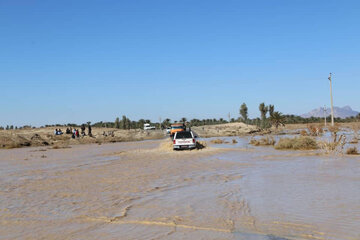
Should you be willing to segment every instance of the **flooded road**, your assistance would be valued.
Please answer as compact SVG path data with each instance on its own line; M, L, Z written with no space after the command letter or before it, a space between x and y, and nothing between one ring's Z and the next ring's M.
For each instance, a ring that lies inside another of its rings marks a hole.
M249 147L247 138L236 138L238 144L226 144L197 151L187 151L175 152L160 146L164 140L98 145L80 145L67 149L26 148L0 151L0 239L248 239L253 240L314 239L360 239L360 157L320 155L316 152L295 151L277 151L270 147Z

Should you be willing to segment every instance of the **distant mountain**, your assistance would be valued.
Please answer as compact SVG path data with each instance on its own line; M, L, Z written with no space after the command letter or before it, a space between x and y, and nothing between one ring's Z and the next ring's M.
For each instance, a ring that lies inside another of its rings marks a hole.
M356 111L355 111L349 106L348 106L341 107L334 107L334 116L336 117L345 118L358 115L360 113ZM304 118L317 117L324 117L324 108L320 107L311 111L308 113L302 115L300 116ZM331 109L329 108L325 109L328 117L331 113Z

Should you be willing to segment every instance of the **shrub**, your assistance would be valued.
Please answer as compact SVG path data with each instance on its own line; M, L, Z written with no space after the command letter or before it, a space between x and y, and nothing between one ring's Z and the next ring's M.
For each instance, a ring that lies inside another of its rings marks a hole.
M216 139L209 141L214 144L222 144L225 142L223 140L219 139Z
M330 126L329 125L328 130L333 133L338 133L336 132L340 131L340 129L339 124L335 124L334 126Z
M348 143L353 144L357 144L358 142L358 138L355 138L355 137Z
M281 138L275 146L275 149L281 150L285 149L294 150L310 150L317 149L318 147L316 140L310 137L306 137L300 136L302 137L288 138Z
M262 137L264 138L257 139L253 138L250 140L250 144L256 146L268 146L275 145L276 142L274 138L272 137Z
M319 124L317 125L311 124L307 126L308 130L310 136L319 136L323 133L323 129L321 125Z
M348 148L346 152L346 154L351 155L358 155L359 154L357 148L355 147L350 147L352 148Z
M326 153L343 153L343 149L346 142L346 137L343 135L338 136L337 133L338 130L339 132L339 128L335 125L334 127L329 127L330 132L331 130L332 137L332 141L323 141L319 143L321 149Z
M353 137L352 141L349 142L353 144L359 143L358 142L359 138L359 133L358 135L360 127L358 124L353 124L351 127L353 131Z
M309 135L307 131L303 129L303 130L300 131L300 135L303 136L308 136Z

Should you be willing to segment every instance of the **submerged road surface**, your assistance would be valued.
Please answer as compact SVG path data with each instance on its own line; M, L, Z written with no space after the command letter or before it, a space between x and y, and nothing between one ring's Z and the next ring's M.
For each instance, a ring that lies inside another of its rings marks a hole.
M0 150L0 239L251 239L261 240L304 239L344 239L351 240L360 239L360 161L358 157L339 157L320 156L313 152L295 152L277 151L270 148L253 148L247 145L248 138L237 138L238 143L208 148L203 150L173 152L167 140L97 145L79 145L64 149L31 148Z

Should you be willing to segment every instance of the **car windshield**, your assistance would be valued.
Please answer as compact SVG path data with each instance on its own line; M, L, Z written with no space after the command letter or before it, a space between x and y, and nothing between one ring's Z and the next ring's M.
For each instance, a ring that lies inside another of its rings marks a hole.
M176 139L193 138L192 137L192 136L191 132L178 132L176 135Z
M170 128L175 129L183 129L183 126L173 126Z

